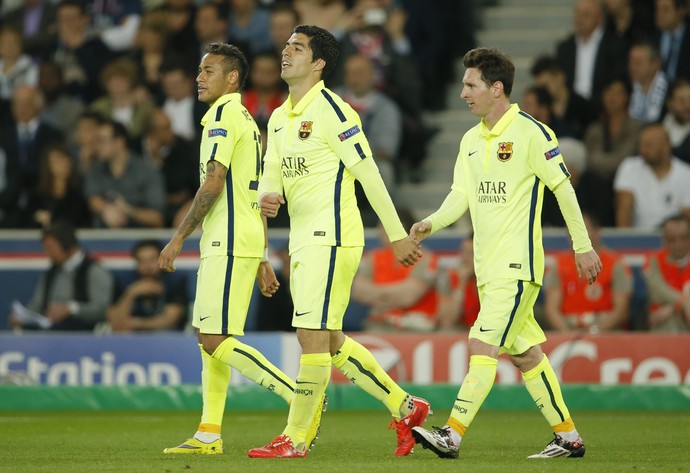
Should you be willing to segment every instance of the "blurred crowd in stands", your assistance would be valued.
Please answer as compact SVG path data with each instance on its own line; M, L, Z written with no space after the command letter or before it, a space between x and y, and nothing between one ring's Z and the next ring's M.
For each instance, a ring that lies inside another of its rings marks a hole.
M212 42L229 42L239 46L250 59L250 82L242 100L264 133L271 112L285 100L288 91L280 77L280 54L295 25L305 22L328 28L341 42L341 58L328 86L337 90L360 114L386 182L392 187L401 178L416 179L433 130L421 119L423 112L444 109L447 85L455 80L455 61L474 46L473 0L290 0L59 0L2 0L0 8L0 228L38 228L61 218L81 228L170 227L183 217L198 186L200 120L208 106L197 101L195 77L204 46Z
M139 276L119 285L104 275L88 279L102 288L92 292L101 296L112 286L117 294L94 319L85 308L91 290L75 289L86 272L98 269L65 231L50 224L60 220L80 228L175 227L198 187L198 138L205 106L196 100L195 73L204 44L225 40L241 46L250 59L250 83L242 99L264 132L271 112L284 101L287 92L280 78L280 52L294 25L308 22L330 29L341 42L342 57L329 84L359 112L385 181L393 189L405 170L419 169L431 132L420 118L423 112L444 109L447 85L456 80L455 61L474 45L473 0L294 0L290 2L247 0L202 3L192 0L4 1L0 20L0 228L44 228L43 243L54 265L40 282L29 308L54 316L56 325L74 318L75 327L89 329L106 320L113 331L179 329L185 325L187 301L179 298L183 281L165 281L150 264L159 248L154 242L143 242L133 250ZM533 82L517 100L525 111L555 130L595 247L604 261L604 272L591 287L578 279L571 252L552 255L544 281L541 321L552 331L596 333L625 329L679 332L690 328L690 0L576 0L572 34L560 43L553 55L536 58L531 68ZM381 248L366 253L353 288L352 299L369 308L365 329L405 331L468 330L479 310L470 236L463 239L453 264L439 265L439 256L426 249L422 263L408 269L397 266L384 236ZM633 305L633 274L624 256L602 246L601 227L634 228L662 232L663 247L644 256L642 278L646 293L643 308ZM280 272L282 297L263 300L258 308L259 326L265 330L290 330L289 274ZM565 226L554 197L547 191L542 214L544 226ZM59 273L66 270L75 286L50 302L48 284L70 284ZM276 253L286 269L290 256L282 249ZM408 227L415 219L401 208L401 217Z
M536 58L531 68L533 82L520 99L521 108L552 128L563 143L572 139L563 155L573 175L572 180L582 208L595 217L602 226L656 230L670 216L680 214L690 217L690 78L690 2L683 0L577 0L574 9L572 34L558 44L554 55ZM544 225L564 226L553 195L545 196Z

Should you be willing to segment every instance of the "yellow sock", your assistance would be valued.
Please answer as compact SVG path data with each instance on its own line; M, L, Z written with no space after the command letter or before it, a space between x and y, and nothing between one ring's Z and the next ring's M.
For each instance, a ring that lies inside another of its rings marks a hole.
M199 345L202 361L202 397L203 401L201 422L197 431L220 434L222 422L226 401L228 387L231 376L231 371L229 366L213 358Z
M492 357L481 355L471 355L470 360L468 373L464 379L452 409L450 417L447 424L457 431L460 435L464 435L464 431L468 428L492 387L494 382L497 369L498 360Z
M574 425L571 420L569 412L563 399L559 383L555 373L546 355L537 366L523 374L525 385L533 400L555 432L561 432L574 430Z
M329 353L320 353L316 354L303 354L300 359L300 368L295 383L295 390L289 412L288 423L283 433L291 438L294 446L299 448L300 444L306 443L306 434L316 410L320 405L322 397L330 380L331 370L331 358Z
M227 337L216 349L213 354L214 358L236 369L246 377L269 390L273 391L280 396L289 404L292 398L294 388L294 384L292 380L269 361L256 349L239 341L233 337Z
M356 385L360 387L375 398L383 402L390 412L392 416L398 419L401 417L401 406L407 395L390 377L379 364L369 350L346 335L343 345L332 359L332 363L349 379Z

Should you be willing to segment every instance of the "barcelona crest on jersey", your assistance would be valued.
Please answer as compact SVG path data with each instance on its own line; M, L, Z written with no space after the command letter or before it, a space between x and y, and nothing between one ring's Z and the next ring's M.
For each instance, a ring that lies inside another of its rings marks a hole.
M301 140L305 140L308 139L312 132L312 121L302 121L301 124L300 128L298 132L298 136Z
M514 143L510 142L499 142L497 154L499 161L503 162L507 161L512 157L513 151L512 147Z

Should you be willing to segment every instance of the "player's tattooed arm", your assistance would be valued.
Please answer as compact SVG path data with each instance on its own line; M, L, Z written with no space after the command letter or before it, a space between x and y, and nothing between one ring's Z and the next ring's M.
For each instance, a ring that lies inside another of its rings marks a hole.
M202 221L222 191L227 173L227 168L223 165L213 160L208 162L204 181L194 198L192 206L177 232L184 238L187 238L197 227Z

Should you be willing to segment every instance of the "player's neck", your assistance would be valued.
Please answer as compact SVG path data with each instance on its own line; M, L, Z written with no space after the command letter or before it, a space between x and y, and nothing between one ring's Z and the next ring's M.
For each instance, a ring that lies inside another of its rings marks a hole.
M506 99L507 100L501 100L496 102L490 111L483 119L488 129L491 130L496 124L511 107L510 101Z
M297 105L300 101L311 89L314 85L318 83L321 79L317 79L309 77L297 83L289 84L289 89L291 104L293 108Z

